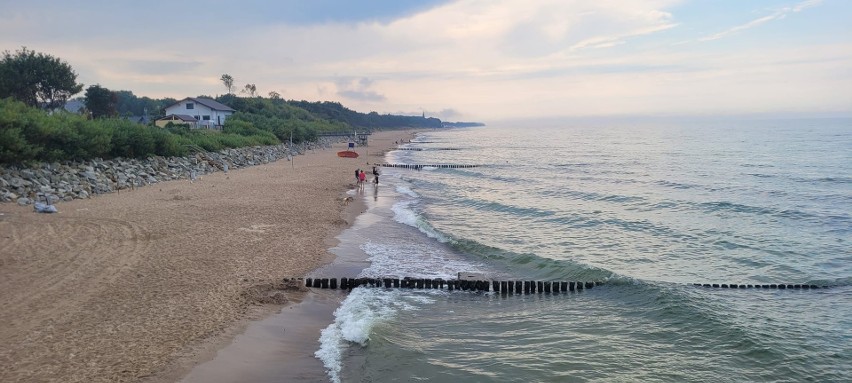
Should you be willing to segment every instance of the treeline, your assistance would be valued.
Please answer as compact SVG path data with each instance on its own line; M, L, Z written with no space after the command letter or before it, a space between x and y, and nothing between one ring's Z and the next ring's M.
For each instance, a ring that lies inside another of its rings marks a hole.
M142 158L154 155L169 156L184 156L194 149L199 148L209 151L248 146L277 144L281 142L273 133L252 129L247 129L238 121L232 126L226 125L224 132L217 132L202 130L191 130L184 126L172 126L164 128L140 124L119 118L88 119L84 116L71 113L59 113L49 114L20 102L4 98L0 103L0 163L20 163L32 161L60 162L70 160L84 160L94 158L112 158L117 157Z
M277 92L270 92L270 98L257 97L255 84L247 84L243 92L249 97L238 97L233 94L233 78L226 74L221 78L229 93L214 99L238 111L226 119L221 132L202 129L191 129L186 125L169 124L164 129L150 124L154 119L165 115L165 108L179 101L171 98L157 99L137 96L126 90L114 91L96 84L86 88L85 97L77 99L85 106L70 113L61 110L71 96L83 90L83 84L76 83L77 75L68 63L49 55L28 50L24 47L15 52L5 51L0 56L0 163L18 163L30 161L60 161L98 158L162 156L183 156L194 150L216 151L227 148L316 140L318 133L348 131L354 128L362 131L405 127L438 128L442 126L440 119L415 116L381 115L374 112L366 114L353 111L335 102L286 101ZM148 115L149 124L145 125L122 118Z
M426 118L422 116L385 115L381 115L375 112L365 113L357 112L347 108L337 102L314 102L289 100L291 101L286 101L291 105L299 107L312 113L318 117L336 121L341 121L355 128L375 130L390 129L403 127L420 128L442 128L442 120L435 118Z
M292 106L282 99L270 99L259 97L239 97L229 94L216 98L217 101L238 111L229 116L224 125L224 132L232 132L237 133L261 131L270 133L283 143L291 140L295 143L315 140L318 133L324 132L343 131L348 129L348 125L341 121L332 121L318 117L304 109Z
M116 113L120 116L124 117L135 116L143 116L147 115L151 117L160 117L165 115L165 108L179 101L173 98L154 99L147 97L139 97L133 94L132 91L124 90L115 91L116 99Z
M444 122L443 125L445 127L478 127L485 126L485 124L480 122Z

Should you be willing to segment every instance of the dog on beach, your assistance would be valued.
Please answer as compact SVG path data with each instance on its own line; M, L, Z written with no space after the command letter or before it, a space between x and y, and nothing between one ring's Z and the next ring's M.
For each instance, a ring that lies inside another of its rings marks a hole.
M349 196L345 197L344 197L342 201L344 206L345 206L352 202L353 201L353 197Z

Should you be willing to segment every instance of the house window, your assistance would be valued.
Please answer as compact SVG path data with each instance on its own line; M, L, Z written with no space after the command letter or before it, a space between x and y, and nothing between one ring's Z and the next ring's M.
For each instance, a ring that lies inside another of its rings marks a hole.
M189 110L194 109L194 103L186 103L186 109Z
M203 120L208 121L210 120L210 116L208 115L204 115L203 118Z
M192 116L197 120L200 120L200 116L198 115L194 115L196 116Z

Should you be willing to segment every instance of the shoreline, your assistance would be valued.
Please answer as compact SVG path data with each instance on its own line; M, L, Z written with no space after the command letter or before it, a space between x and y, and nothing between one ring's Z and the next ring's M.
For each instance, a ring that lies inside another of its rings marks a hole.
M197 349L201 351L197 357L177 361L167 376L146 381L146 383L225 383L241 381L279 381L328 382L329 378L322 362L313 355L318 348L320 332L334 321L334 312L347 297L346 293L336 290L319 290L309 288L301 291L300 299L282 305L270 306L260 315L243 320L210 344L201 345ZM326 237L327 253L331 258L306 274L310 275L334 264L337 258L331 250L339 245L338 237L346 230L352 228L358 217L369 209L364 195L356 189L349 189L345 195L356 197L342 209L341 215L347 223L346 227ZM388 141L377 153L367 155L370 164L382 161L386 152L398 146ZM411 131L405 135L412 138L417 131Z
M0 303L6 308L0 317L8 325L0 330L0 380L25 381L107 382L116 381L165 382L181 380L200 361L209 360L253 324L311 299L302 287L281 284L281 278L303 276L335 259L328 250L335 245L335 239L364 209L363 201L342 206L342 195L353 186L351 170L379 161L395 140L412 137L413 130L375 132L363 158L350 162L335 155L346 143L336 145L330 150L314 150L293 159L208 175L195 182L181 181L163 182L120 195L116 193L58 204L59 214L35 214L31 208L0 203Z

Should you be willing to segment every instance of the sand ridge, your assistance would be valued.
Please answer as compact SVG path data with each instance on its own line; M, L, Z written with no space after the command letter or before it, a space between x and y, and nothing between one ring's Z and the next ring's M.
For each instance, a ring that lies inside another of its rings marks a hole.
M394 146L395 141L413 138L411 130L375 133L359 159L338 158L335 151L345 149L345 142L327 150L317 150L295 158L229 172L209 174L196 181L170 181L130 191L58 204L59 214L37 214L29 207L0 204L0 324L0 381L133 382L158 377L179 358L192 358L199 344L226 333L229 328L251 316L259 304L301 299L299 287L282 285L281 278L301 276L331 260L329 240L352 222L358 204L343 206L342 197L354 185L354 168L368 168L366 162L380 162L384 151Z

